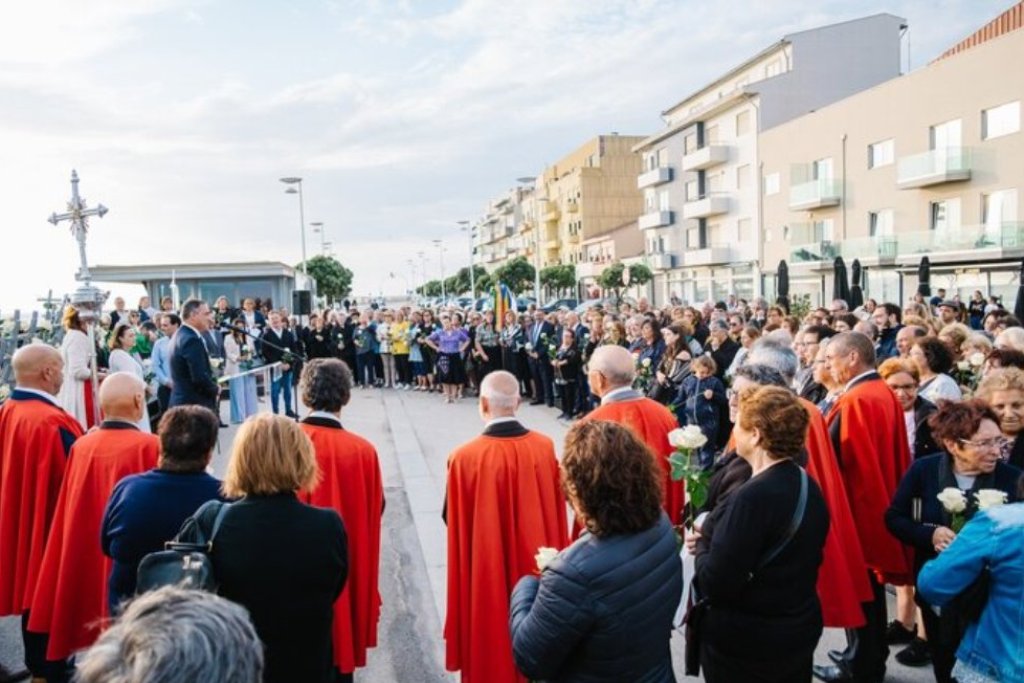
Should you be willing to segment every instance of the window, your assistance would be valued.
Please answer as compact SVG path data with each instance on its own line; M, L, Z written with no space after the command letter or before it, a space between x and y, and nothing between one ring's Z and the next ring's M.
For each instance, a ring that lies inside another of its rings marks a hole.
M707 175L707 187L708 193L718 192L722 191L724 183L724 171L711 175Z
M751 112L748 110L737 113L735 118L736 132L736 137L748 134L750 132L751 122Z
M993 192L983 195L983 213L982 220L987 231L1001 229L1005 223L1015 223L1018 219L1018 196L1016 188Z
M818 159L812 163L812 179L817 180L831 180L833 176L833 163L831 158Z
M706 144L717 144L720 139L720 135L719 126L717 124L706 127L705 131L705 138Z
M960 199L957 198L930 203L930 229L934 231L946 231L958 229L960 226Z
M657 151L657 166L660 168L664 168L668 167L669 157L667 148L663 148Z
M813 241L820 242L831 242L834 238L834 219L823 219L825 220L814 221L811 225L814 237Z
M692 153L698 149L698 141L696 133L690 133L684 137L684 156Z
M701 237L701 229L699 226L688 229L686 234L687 242L687 247L690 249L700 249L704 247Z
M716 246L728 243L727 242L724 230L724 226L720 223L709 223L707 226L707 244L711 246Z
M655 152L646 152L643 156L643 170L648 171L654 170L657 166L657 157Z
M871 237L882 236L889 236L893 235L893 213L892 209L882 209L877 211L869 213L869 233Z
M982 111L982 139L987 140L1018 132L1020 128L1020 102L1016 101Z
M781 72L781 61L777 59L766 65L765 72L765 77L770 78L779 75Z
M949 148L959 148L961 145L961 121L957 119L930 127L930 150L945 150Z
M687 181L685 188L685 193L686 201L694 201L699 199L699 184L697 180Z
M753 240L752 223L751 219L747 218L742 218L737 221L738 241L741 245L747 243Z
M655 190L649 188L644 190L645 209L645 213L652 213L655 209L657 198L657 194Z
M744 190L750 186L750 180L751 166L747 164L736 167L736 184L737 190Z
M764 178L764 194L767 196L771 196L780 192L780 174L776 172L766 175Z
M868 147L868 168L871 169L893 164L894 158L894 140L890 138L870 145Z
M668 190L662 190L659 195L659 211L670 211L669 194Z

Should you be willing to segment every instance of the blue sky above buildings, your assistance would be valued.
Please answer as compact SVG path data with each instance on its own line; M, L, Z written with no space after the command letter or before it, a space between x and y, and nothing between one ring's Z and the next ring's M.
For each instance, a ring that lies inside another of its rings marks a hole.
M101 264L300 259L298 206L277 179L291 174L304 177L306 221L322 221L337 256L355 271L357 294L402 291L412 276L406 261L428 252L427 276L439 275L433 238L447 241L446 270L467 264L468 246L455 221L478 217L489 199L599 133L648 134L662 126L658 112L791 31L886 11L909 19L910 62L915 69L1010 6L1011 0L796 1L715 3L661 0L478 0L334 1L94 0L89 3L41 0L9 9L0 28L0 203L4 208L0 270L0 309L26 305L49 288L71 290L77 254L67 231L44 222L50 212L63 210L71 168L78 168L85 197L112 210L90 233L90 260ZM318 253L319 237L307 232L307 253Z

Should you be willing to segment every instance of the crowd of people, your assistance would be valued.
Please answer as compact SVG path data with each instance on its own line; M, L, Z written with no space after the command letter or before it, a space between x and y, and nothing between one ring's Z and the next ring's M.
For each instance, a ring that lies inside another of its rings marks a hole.
M350 680L377 641L379 548L384 498L375 446L341 427L341 413L356 388L441 392L449 404L475 393L484 431L450 453L444 515L448 535L446 665L466 682L675 680L669 640L675 627L687 630L686 670L709 681L883 681L891 645L901 665L932 667L936 681L1023 682L1020 578L1024 572L1024 438L1024 328L1016 318L977 292L970 305L918 295L904 306L870 300L854 308L841 298L797 317L784 305L738 299L656 309L644 299L612 309L506 312L499 323L492 312L343 306L299 319L277 308L188 300L179 311L139 311L137 324L114 322L105 342L111 350L167 368L154 411L157 435L146 434L150 379L123 359L109 362L97 396L104 420L92 426L74 411L88 412L90 376L74 365L76 339L58 351L35 343L18 350L13 362L18 387L0 410L0 615L22 615L28 668L50 681L185 681L202 664L226 681ZM141 560L174 537L183 542L215 537L210 552L219 598L168 587L138 597ZM234 377L258 357L275 368L269 388L273 414L257 414L256 387L230 383L232 421L240 421L224 483L205 473L218 435L220 387L210 360L219 350ZM550 437L530 429L516 414L521 404L556 406L570 427L560 460ZM678 448L692 449L708 486L687 501L687 484L674 478L669 458ZM825 626L846 628L848 645L815 665L814 654ZM149 633L174 615L204 626L200 634ZM693 582L684 587L680 547L695 557ZM889 620L885 585L897 587L897 613ZM225 661L217 640L232 644L239 661ZM679 439L695 427L703 437L691 447ZM65 318L69 331L85 329L72 310ZM298 395L308 415L296 424Z

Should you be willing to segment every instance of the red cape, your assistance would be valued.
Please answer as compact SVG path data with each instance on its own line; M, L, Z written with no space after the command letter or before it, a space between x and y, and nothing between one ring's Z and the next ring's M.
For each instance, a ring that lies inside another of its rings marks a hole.
M559 485L559 469L552 440L534 431L521 436L507 437L481 436L455 450L449 458L447 501L448 551L447 616L444 630L447 670L462 672L462 683L526 683L514 665L509 627L509 601L513 587L522 576L537 573L535 555L540 547L564 548L568 543L566 504Z
M888 531L884 521L884 515L910 462L909 448L902 409L894 394L880 378L859 382L839 398L828 418L830 433L838 427L839 449L838 458L851 510L867 566L879 573L886 582L899 585L912 583L911 563L907 549Z
M40 398L20 399L13 395L0 409L0 616L19 615L29 608L33 596L46 542L64 475L69 444L83 434L82 429L75 418L62 409Z
M37 633L49 633L49 643L46 655L47 660L64 660L74 652L92 644L102 630L97 622L107 617L108 588L111 560L102 554L100 542L102 520L107 502L116 483L126 476L146 471L156 466L159 453L159 438L133 429L101 427L83 436L72 448L44 556L30 614L28 630Z
M587 415L584 419L600 420L613 422L629 427L653 451L657 461L664 473L663 484L663 508L674 526L682 523L682 511L685 504L685 493L684 482L672 480L668 457L675 451L668 441L668 434L679 427L676 417L663 405L647 398L605 404L600 406Z
M828 627L855 628L863 625L866 621L861 603L872 601L872 591L866 572L866 566L843 482L828 433L826 423L819 409L807 400L799 399L810 417L806 446L808 457L806 470L819 486L830 515L830 527L823 550L823 560L818 574L817 591L822 607L824 625Z
M303 500L312 505L336 510L343 519L348 539L349 557L348 580L334 607L333 650L335 663L343 673L351 673L358 667L366 666L366 649L376 646L381 602L378 587L382 511L384 502L381 472L376 450L370 442L344 429L303 423L302 428L313 443L321 475L319 486L310 494L304 494Z

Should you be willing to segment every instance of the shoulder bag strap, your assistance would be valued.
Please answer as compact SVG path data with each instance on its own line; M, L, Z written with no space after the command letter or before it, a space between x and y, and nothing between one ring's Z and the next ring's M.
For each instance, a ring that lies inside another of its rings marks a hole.
M223 520L228 510L232 505L228 503L223 503L220 507L214 521L210 537L208 543L208 547L212 550L214 540L221 526Z
M773 548L755 567L754 572L759 571L772 562L785 548L794 537L803 520L806 507L808 488L808 476L805 470L801 467L801 485L800 492L795 511L789 526L785 534Z

